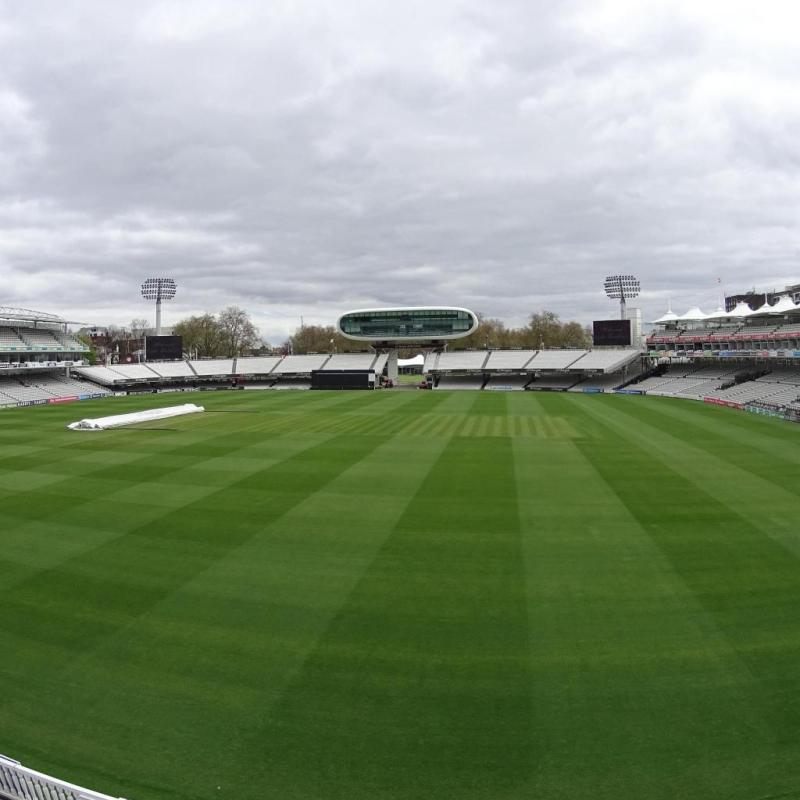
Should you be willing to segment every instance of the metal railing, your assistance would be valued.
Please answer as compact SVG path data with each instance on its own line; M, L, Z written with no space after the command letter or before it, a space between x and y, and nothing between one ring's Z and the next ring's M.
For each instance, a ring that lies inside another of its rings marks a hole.
M0 797L4 800L122 800L63 781L23 766L16 760L0 755Z

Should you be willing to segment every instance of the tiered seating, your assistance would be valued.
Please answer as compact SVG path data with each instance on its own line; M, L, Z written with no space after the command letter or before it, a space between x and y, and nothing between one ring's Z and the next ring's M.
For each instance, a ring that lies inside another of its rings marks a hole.
M489 379L484 388L491 390L508 390L519 391L524 390L525 386L531 381L531 375L526 375L501 374L499 375L492 375Z
M194 377L195 373L186 361L167 361L165 362L148 362L148 366L156 375L166 378L181 378Z
M52 350L63 350L64 346L50 331L24 328L19 330L19 334L25 342L36 349L46 348Z
M636 384L634 388L644 391L649 394L700 399L708 395L709 391L716 389L725 379L730 380L738 370L724 365L716 365L705 367L696 367L689 365L673 365L667 373L661 376L648 378Z
M4 402L6 405L21 402L47 400L61 395L58 393L54 393L43 387L18 380L7 378L9 379L0 379L0 394L5 398Z
M538 390L542 390L546 389L553 390L566 390L575 385L580 379L578 375L560 374L551 374L547 375L541 375L534 381L528 385L527 389Z
M21 350L27 345L19 336L14 329L5 327L0 327L0 350Z
M54 332L53 334L57 340L61 342L65 350L70 351L87 351L90 349L84 343L67 333Z
M385 369L388 358L388 354L384 353L380 353L377 357L373 366L373 370L375 371L376 375L381 375Z
M280 356L272 356L268 357L241 357L236 360L235 369L237 374L244 375L264 375L269 374L280 360Z
M487 351L459 351L449 352L445 351L440 353L436 367L438 371L478 370L483 367L489 355Z
M588 351L582 350L540 350L526 368L536 370L565 370L573 364L576 360L584 355ZM574 378L571 383L575 383Z
M744 404L752 402L763 402L781 406L788 406L792 405L800 400L800 368L792 367L781 367L773 370L769 373L753 381L744 382L724 390L717 390L710 392L707 396L722 400Z
M423 374L428 374L436 370L440 353L432 351L427 353L426 352L423 370Z
M325 371L332 370L369 370L372 366L375 360L375 355L372 353L351 353L349 354L335 354L325 363L323 368Z
M594 370L606 372L614 372L619 370L627 364L640 358L640 353L635 350L624 350L610 349L606 350L594 349L588 351L569 366L569 370Z
M93 384L62 375L49 375L46 380L36 379L37 384L61 396L77 395L84 394L108 394L108 392Z
M158 376L144 364L117 364L110 368L124 378L131 380L155 380Z
M76 368L76 372L86 378L94 382L107 386L112 386L116 383L121 383L128 380L118 372L103 366L88 366L86 367L80 367Z
M463 390L478 390L482 388L483 383L483 379L481 375L473 376L455 376L443 375L435 386L436 389Z
M511 350L507 351L497 350L491 352L488 360L485 365L487 370L521 370L525 368L528 363L536 355L537 351L533 350Z
M290 355L283 358L273 369L272 374L304 374L321 369L326 362L331 357L327 354L315 354L311 355Z
M603 391L612 390L620 386L626 379L621 373L605 373L591 376L570 387L568 391L581 392L585 390L601 390Z
M721 337L730 337L734 335L741 326L740 322L733 324L727 324L688 328L682 329L679 331L672 332L672 336L677 336L677 340L686 339L690 339L694 337L707 337L712 336Z
M800 386L800 369L793 367L776 367L771 370L769 374L757 380L796 385Z
M188 362L191 367L198 376L227 376L233 374L233 359L209 359L205 360L192 360Z
M762 325L756 325L744 326L735 333L735 338L757 336L767 336L772 334L777 330L777 326L774 324Z

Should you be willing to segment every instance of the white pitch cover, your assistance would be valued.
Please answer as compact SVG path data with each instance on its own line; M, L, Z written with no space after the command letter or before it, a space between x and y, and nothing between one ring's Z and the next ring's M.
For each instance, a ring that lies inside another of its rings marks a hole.
M179 405L93 419L85 419L72 423L67 426L70 430L103 430L145 422L155 421L188 414L203 412L205 407L192 404Z

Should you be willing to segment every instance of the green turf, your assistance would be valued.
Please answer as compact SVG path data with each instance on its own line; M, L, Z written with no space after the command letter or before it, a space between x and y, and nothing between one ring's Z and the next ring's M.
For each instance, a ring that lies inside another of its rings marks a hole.
M176 396L148 396L0 412L0 751L47 772L131 800L162 798L320 800L447 798L474 800L792 798L800 789L800 426L695 403L655 398L553 394L396 391L367 393L221 392L193 396L209 413L125 430L81 434L63 429L69 420L176 403Z

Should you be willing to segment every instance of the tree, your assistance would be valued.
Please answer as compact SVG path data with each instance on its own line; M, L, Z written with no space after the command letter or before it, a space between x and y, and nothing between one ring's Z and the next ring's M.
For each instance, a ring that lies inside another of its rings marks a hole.
M73 338L85 345L89 348L89 352L84 355L84 358L88 361L90 365L96 365L98 358L97 350L94 342L85 329L81 329L70 334Z
M332 326L303 325L296 330L287 343L294 354L318 353L329 352L333 350L337 352L357 352L367 350L369 344L348 339L343 336Z
M225 354L231 357L235 357L263 346L263 342L258 330L253 323L248 313L237 306L229 306L220 312L217 321Z
M488 318L479 312L477 315L479 322L477 329L470 335L462 339L454 340L451 344L451 349L498 349L512 346L510 342L514 330L509 330L501 320L493 318Z
M173 327L173 333L182 337L183 348L186 352L193 353L200 357L213 357L223 355L224 346L221 328L217 320L212 314L207 313L202 315L190 317L182 320Z

